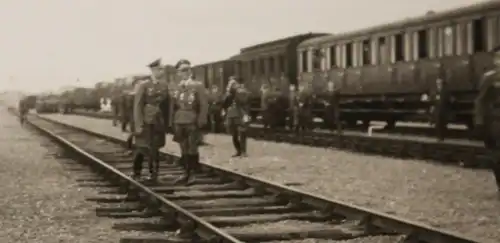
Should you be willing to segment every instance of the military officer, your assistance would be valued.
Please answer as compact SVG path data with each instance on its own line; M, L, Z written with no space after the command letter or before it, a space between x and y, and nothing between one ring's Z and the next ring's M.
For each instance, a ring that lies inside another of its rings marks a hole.
M21 125L23 125L26 117L27 112L28 114L27 99L25 98L23 98L19 101L18 106L19 116Z
M304 86L300 85L299 87L298 100L298 121L296 129L296 133L297 132L308 130L311 128L312 116L312 97L310 93L306 90Z
M289 103L289 127L292 131L296 128L298 120L298 101L296 87L294 84L290 84Z
M500 194L500 151L498 145L497 139L500 134L499 132L498 109L494 105L498 98L500 93L500 46L493 49L493 65L489 71L485 72L479 84L479 91L474 103L474 118L475 128L479 133L484 142L485 147L489 150L493 161L491 165L491 169L495 177L497 186L498 193Z
M200 128L206 125L207 121L208 105L208 100L204 85L202 82L192 79L192 74L191 63L185 59L180 59L175 66L180 77L178 92L175 98L174 121L173 119L174 131L174 141L179 142L181 153L180 163L185 167L185 174L175 181L175 183L183 183L190 182L194 172L200 171L199 162L199 152L198 147L200 144Z
M435 127L436 131L436 135L439 141L443 141L446 135L449 115L450 105L450 95L449 90L444 79L446 77L441 77L436 80L436 86L434 92L431 92L431 103L432 101L431 113Z
M226 122L229 131L232 137L232 141L236 151L235 155L232 157L237 157L241 156L246 157L247 155L247 138L246 129L247 125L250 120L249 114L248 97L249 94L243 86L243 85L239 83L235 77L230 77L226 91L224 102L224 108L226 111Z
M113 126L117 126L117 121L120 120L120 113L121 103L119 87L115 84L112 88L111 92L112 94L111 102L112 116L113 114L112 120L112 124Z
M166 125L165 116L162 112L160 105L165 99L169 100L168 93L168 88L165 82L162 82L163 70L160 58L148 65L152 73L150 78L137 84L136 91L134 95L134 106L135 144L137 148L136 154L134 160L134 176L139 177L142 169L142 165L145 155L149 155L148 166L149 164L150 180L157 180L159 169L159 148L165 146Z
M211 88L209 95L209 118L210 128L212 132L216 133L220 131L222 120L222 96L217 85L213 84Z
M327 87L328 95L327 93L328 99L326 108L327 116L332 116L327 119L327 120L331 121L330 122L335 124L335 127L338 135L342 133L342 126L340 118L340 89L335 87L335 83L331 80L330 80L327 85L329 86Z

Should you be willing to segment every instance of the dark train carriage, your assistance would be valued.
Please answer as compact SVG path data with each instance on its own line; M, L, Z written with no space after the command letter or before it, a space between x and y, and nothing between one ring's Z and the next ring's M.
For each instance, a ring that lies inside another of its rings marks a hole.
M417 120L428 119L430 103L426 98L436 90L436 81L439 77L447 82L452 98L450 118L453 122L469 124L473 97L476 93L477 83L483 73L492 63L492 55L487 52L500 43L500 1L491 1L440 13L429 13L423 16L353 32L315 38L304 42L297 47L298 62L301 82L311 83L316 90L324 90L327 79L339 86L342 97L341 105L343 118L349 120L385 120L391 123L398 120Z
M252 92L251 101L251 111L254 118L261 110L261 86L265 84L275 91L282 92L285 96L288 92L288 88L289 84L297 84L297 67L296 69L297 55L296 48L298 44L305 40L316 37L326 35L322 33L308 33L289 37L248 47L241 49L240 54L231 58L235 63L235 75L243 79L246 87Z
M222 60L220 61L212 62L198 65L193 67L193 73L198 80L204 82L206 88L210 88L214 85L218 87L220 90L225 89L230 76L235 75L234 71L235 67L235 61L231 60Z

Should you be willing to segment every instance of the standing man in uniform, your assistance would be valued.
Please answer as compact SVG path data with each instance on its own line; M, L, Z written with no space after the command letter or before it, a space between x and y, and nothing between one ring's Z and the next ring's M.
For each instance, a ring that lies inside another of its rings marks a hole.
M160 105L165 99L169 99L167 84L163 82L163 69L160 58L148 65L152 73L151 79L140 82L137 86L136 92L134 96L134 110L135 136L135 142L137 149L134 161L134 176L139 177L142 169L142 165L145 155L149 155L149 164L150 180L156 181L159 171L159 149L165 145L166 125L169 121L165 121L165 116L162 112Z
M126 132L127 130L127 125L129 125L132 116L129 114L132 113L132 109L130 109L130 97L133 91L129 89L133 89L133 86L128 89L124 89L121 94L120 99L120 112L121 128L122 132Z
M180 163L184 166L185 174L175 181L175 183L188 183L192 177L194 172L200 171L199 159L200 160L198 145L200 145L200 128L206 125L207 121L208 105L208 100L206 91L203 83L192 79L192 73L191 64L188 60L182 59L177 62L175 67L181 80L179 84L178 92L175 98L174 118L173 122L174 128L174 141L179 142L181 153Z
M262 84L261 87L260 92L261 90L261 115L264 127L265 128L269 128L270 124L270 117L269 104L268 102L270 90L269 91L269 86L266 84Z
M305 131L310 129L311 128L312 118L312 97L310 93L301 85L300 87L299 85L298 102L298 124L296 128L296 132Z
M478 89L479 91L474 103L474 116L475 128L483 140L485 147L489 150L493 160L491 165L491 169L495 177L497 186L498 193L500 194L500 150L498 146L497 137L500 135L498 125L499 125L498 118L498 108L495 109L494 104L498 99L500 92L500 45L492 50L494 54L493 65L490 70L485 73L480 81Z
M329 120L334 124L338 135L342 135L342 126L340 116L340 89L335 87L335 83L331 80L327 83L328 87L327 86L328 93L328 98L326 110L327 114L331 116Z
M21 125L23 125L26 118L26 115L28 112L27 98L23 97L18 103L18 108L20 121Z
M112 97L111 99L112 119L112 124L113 126L117 126L117 121L120 120L121 97L119 96L121 96L118 85L114 83L111 89L111 93Z
M289 127L290 131L292 131L296 128L298 120L298 103L296 87L294 84L290 84L289 103Z
M211 127L211 131L217 134L220 130L222 122L222 115L221 117L222 111L222 96L217 85L213 84L211 89L209 99L209 122Z
M236 154L231 157L240 157L238 156L247 157L247 138L246 129L247 125L250 120L249 113L249 109L248 98L249 94L242 84L237 81L235 77L230 77L230 79L226 91L224 102L224 108L227 112L226 113L226 122L229 131L232 137L232 141L236 151Z
M448 121L450 109L450 94L446 83L444 79L446 77L441 77L436 80L436 86L434 91L431 95L432 106L431 108L432 112L431 113L435 127L436 131L436 135L439 141L443 141L446 137Z

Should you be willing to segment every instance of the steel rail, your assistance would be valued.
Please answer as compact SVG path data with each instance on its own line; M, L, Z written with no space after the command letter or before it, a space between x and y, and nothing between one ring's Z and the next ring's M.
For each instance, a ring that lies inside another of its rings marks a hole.
M125 185L125 189L133 193L138 192L144 195L151 204L159 206L162 210L166 210L166 212L161 212L168 217L174 217L179 225L189 228L194 228L194 232L199 236L210 242L239 243L244 243L202 219L156 193L151 189L98 158L80 148L66 139L32 122L28 118L25 122L52 139L67 148L77 153L109 173L116 177L118 177L121 185ZM96 136L97 134L86 131L75 127L65 126L83 132ZM49 122L54 123L53 121L37 116L37 117ZM109 138L98 136L102 138L109 140ZM55 123L59 125L65 125L60 123Z
M203 163L202 165L204 170L212 172L222 177L228 178L255 188L260 188L295 202L305 204L320 209L324 212L332 214L342 215L349 219L359 220L366 229L382 229L388 232L395 232L399 234L405 235L407 240L411 240L411 242L445 243L465 243L482 242L477 239L473 239L458 233L432 227L427 225L369 209L344 202L315 195L306 192L240 173L228 170L218 166ZM105 140L125 145L125 141L120 139L67 124L45 117L38 117L44 120L66 127L84 132ZM180 208L165 200L160 200L185 215L187 217L191 217L195 220L202 220ZM142 185L132 180L128 177L123 175L127 180L131 180L137 186L141 186L141 189L150 193L156 197L161 197ZM200 222L200 225L215 232L219 232L220 235L225 235L215 228ZM179 157L176 155L162 152L163 155L169 157Z
M489 168L489 163L486 149L481 145L479 141L459 140L441 142L424 136L412 136L397 134L376 133L371 136L349 131L340 136L336 134L327 132L307 131L299 135L284 129L268 130L261 127L250 126L247 130L248 136L257 140L285 142L316 147L335 148L370 154L375 154L385 156L391 156L404 159L423 159L446 164L458 165L462 167L475 168ZM78 115L101 119L111 119L110 115L106 113L78 112L74 113Z

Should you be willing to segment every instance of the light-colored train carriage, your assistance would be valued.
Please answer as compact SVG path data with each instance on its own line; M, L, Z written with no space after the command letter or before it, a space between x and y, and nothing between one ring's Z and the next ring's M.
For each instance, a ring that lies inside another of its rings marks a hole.
M473 98L476 93L477 84L482 74L492 64L492 55L487 52L500 43L500 2L492 1L444 12L431 12L423 16L347 33L319 37L305 41L297 47L298 60L297 64L302 81L312 83L317 87L326 87L326 83L329 79L340 88L343 118L347 120L384 120L390 123L400 120L424 120L429 104L423 97L428 96L436 87L435 83L439 76L447 81L452 99L452 121L458 123L471 124L471 111Z

